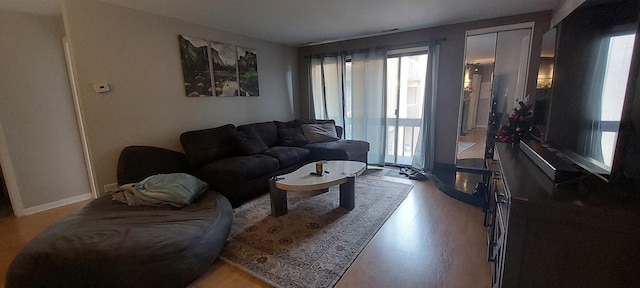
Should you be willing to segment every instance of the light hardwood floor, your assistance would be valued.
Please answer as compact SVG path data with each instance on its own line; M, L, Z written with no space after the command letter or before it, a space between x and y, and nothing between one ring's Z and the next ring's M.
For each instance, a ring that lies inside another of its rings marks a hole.
M470 131L466 136L460 136L459 141L464 142L471 142L476 143L472 147L462 152L457 155L458 159L479 158L484 158L487 131L487 127L476 127Z
M490 287L490 267L486 259L486 228L482 226L483 214L481 210L453 199L438 191L431 180L423 182L385 176L385 180L412 184L414 187L407 197L365 248L335 287L471 287L475 288ZM0 271L3 285L9 263L26 242L52 223L85 203L79 203L32 215L18 218L12 217L0 219ZM188 287L272 287L242 270L217 260L207 272Z

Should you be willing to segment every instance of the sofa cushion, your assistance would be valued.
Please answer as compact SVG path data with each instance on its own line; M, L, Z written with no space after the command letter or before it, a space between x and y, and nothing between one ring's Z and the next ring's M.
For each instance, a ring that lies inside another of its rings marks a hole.
M215 161L201 166L198 170L200 177L214 187L218 186L213 182L236 183L240 183L275 172L279 169L279 161L275 158L261 154L255 154L257 155L231 157Z
M340 139L342 138L343 128L343 127L335 125L335 121L332 119L325 120L323 119L299 119L294 121L296 121L296 123L305 124L321 124L332 123L335 127L336 132L336 136Z
M261 153L267 150L268 148L262 140L250 126L247 126L242 129L239 128L233 135L233 138L241 154L246 156Z
M184 154L182 153L157 147L145 146L127 146L122 151L119 158L117 168L117 181L119 186L125 184L139 182L151 175L166 173L192 173L188 161Z
M301 128L279 128L277 131L278 134L279 144L283 146L295 147L299 147L304 145L308 143L308 141L304 135Z
M301 128L302 122L298 119L286 122L277 121L273 121L277 128L278 140L278 145L284 146L297 147L302 146L308 143L307 139L305 138Z
M288 128L300 128L301 125L305 123L302 122L302 120L295 119L287 122L277 121L273 121L277 128L277 129Z
M275 146L278 141L277 126L272 120L267 122L256 123L238 126L238 130L243 130L247 128L251 128L261 139L264 144L269 147Z
M263 154L267 155L274 158L278 159L279 163L281 169L284 168L305 162L308 158L310 154L309 150L304 148L294 147L274 146L263 152Z
M331 119L297 119L296 121L302 124L318 124L333 123L335 126L335 120Z
M335 124L331 123L326 123L322 124L303 124L301 127L303 132L309 143L326 142L339 140L336 133Z
M314 143L303 146L311 151L311 160L357 160L362 155L367 153L370 147L368 142L356 140L337 140L339 141Z
M236 149L232 137L236 130L235 126L232 123L219 127L201 130L188 131L181 134L180 139L182 145L190 165L196 167L209 162L224 158L232 157L237 155Z

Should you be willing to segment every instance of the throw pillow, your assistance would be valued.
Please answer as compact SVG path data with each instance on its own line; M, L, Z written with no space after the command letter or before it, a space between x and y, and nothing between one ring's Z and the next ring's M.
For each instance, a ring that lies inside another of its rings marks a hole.
M340 139L337 136L335 125L332 123L326 123L322 124L303 124L301 127L306 138L308 139L309 143L313 143L335 141Z
M278 131L278 135L279 141L282 146L299 147L304 145L308 143L307 139L300 128L280 128L276 131Z
M251 155L258 154L269 149L251 127L245 127L244 129L236 131L233 136L235 143L242 154L247 156Z
M295 119L287 122L277 121L277 120L273 122L276 124L277 129L296 128L300 128L301 124L305 124L300 121L301 120Z

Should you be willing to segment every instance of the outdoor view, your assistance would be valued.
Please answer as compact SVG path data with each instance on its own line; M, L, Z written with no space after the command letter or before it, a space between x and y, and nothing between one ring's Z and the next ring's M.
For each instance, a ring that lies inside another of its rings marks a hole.
M414 151L417 144L423 113L426 73L428 53L409 56L388 56L386 75L387 82L386 93L386 143L385 164L411 165ZM347 61L345 67L345 85L344 96L346 100L344 105L345 117L345 132L346 139L351 139L352 134L350 122L352 117L351 96L351 89L352 63Z
M617 140L619 124L622 112L626 90L627 78L629 71L635 38L635 34L610 37L605 76L602 95L601 119L602 123L602 136L601 141L602 153L604 162L608 167L612 166L614 152Z
M413 153L417 144L423 114L426 73L428 54L421 54L412 56L392 57L387 58L387 144L386 149L385 162L393 164L410 165L412 162Z

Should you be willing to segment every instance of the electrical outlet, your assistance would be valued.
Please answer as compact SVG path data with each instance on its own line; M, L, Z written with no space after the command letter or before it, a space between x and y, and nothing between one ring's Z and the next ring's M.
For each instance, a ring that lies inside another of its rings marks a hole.
M107 194L111 194L119 189L117 183L112 183L104 186L104 193Z

